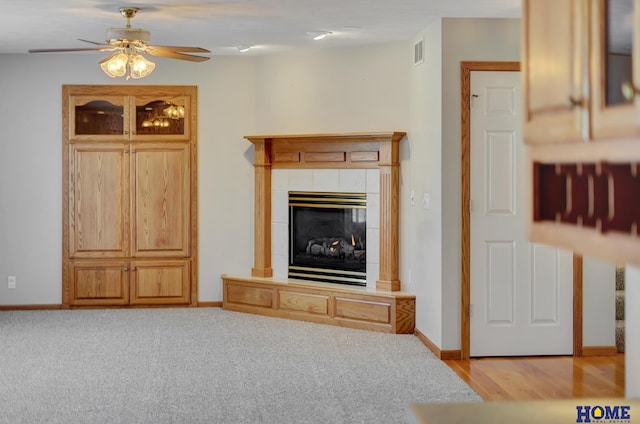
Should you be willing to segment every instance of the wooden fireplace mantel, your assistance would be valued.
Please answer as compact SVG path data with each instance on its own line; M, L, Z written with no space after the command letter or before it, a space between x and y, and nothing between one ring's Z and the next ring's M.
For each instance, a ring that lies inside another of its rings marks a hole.
M376 283L376 289L391 291L401 291L398 267L398 240L399 228L398 224L399 198L399 143L406 134L405 132L377 132L371 133L311 134L303 135L267 135L245 136L255 147L254 159L255 177L255 232L253 277L271 277L273 273L271 261L271 172L272 168L355 168L378 168L380 172L380 262L379 279Z

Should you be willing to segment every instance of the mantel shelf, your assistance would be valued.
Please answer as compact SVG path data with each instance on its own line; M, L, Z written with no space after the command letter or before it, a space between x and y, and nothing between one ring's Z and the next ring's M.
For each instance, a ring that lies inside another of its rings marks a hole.
M400 140L407 134L403 132L374 132L372 133L348 133L293 135L257 135L244 137L256 146L256 158L255 165L269 165L274 168L373 168L383 165L399 165L398 146Z

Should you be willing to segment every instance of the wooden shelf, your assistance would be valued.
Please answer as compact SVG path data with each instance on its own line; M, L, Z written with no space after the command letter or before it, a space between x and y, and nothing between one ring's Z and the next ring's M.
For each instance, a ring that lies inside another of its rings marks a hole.
M379 291L372 292L362 287L339 287L333 284L309 282L297 280L275 280L271 278L247 277L235 277L223 275L223 308L227 310L283 318L398 334L413 334L415 327L415 295L401 292Z

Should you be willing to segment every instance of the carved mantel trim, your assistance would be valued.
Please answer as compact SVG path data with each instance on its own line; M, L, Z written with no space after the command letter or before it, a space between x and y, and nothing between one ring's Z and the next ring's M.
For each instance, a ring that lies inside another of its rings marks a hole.
M370 133L313 134L305 135L268 135L244 136L255 145L254 167L255 171L255 232L253 277L271 277L273 273L271 261L271 169L276 168L299 168L303 169L326 168L380 168L380 266L379 279L376 283L376 289L392 291L401 291L398 268L399 202L399 143L406 134L405 132L379 132Z

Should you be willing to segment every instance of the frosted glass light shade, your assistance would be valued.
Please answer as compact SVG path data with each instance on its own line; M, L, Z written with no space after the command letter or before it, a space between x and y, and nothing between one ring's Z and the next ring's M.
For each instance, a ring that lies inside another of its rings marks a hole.
M111 56L106 60L100 63L100 66L105 73L112 78L121 77L126 74L127 68L128 56L123 53L118 53Z
M142 78L148 76L155 68L155 64L136 52L122 51L118 53L115 53L103 60L100 64L101 69L109 76L113 78L120 77L127 75L127 80L130 78Z
M147 59L141 55L136 55L132 57L131 56L129 65L130 67L130 74L132 78L136 79L145 77L149 75L155 68L155 64Z

